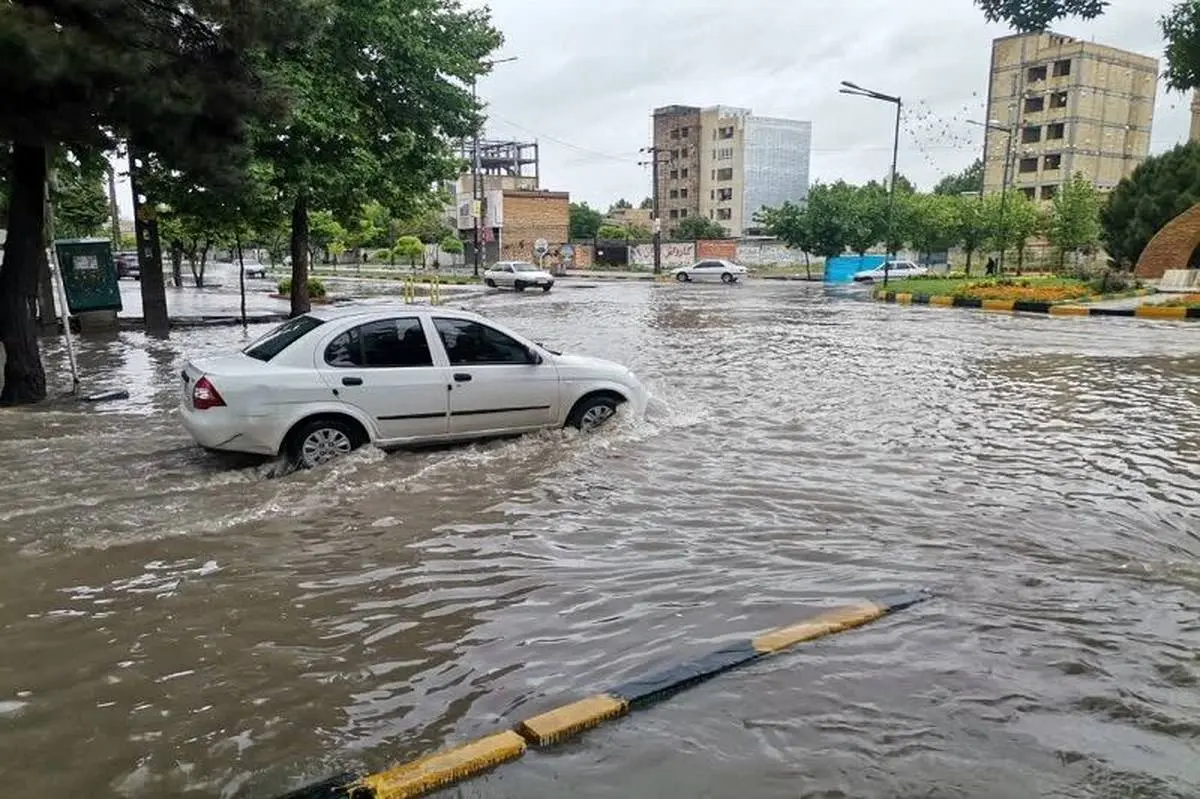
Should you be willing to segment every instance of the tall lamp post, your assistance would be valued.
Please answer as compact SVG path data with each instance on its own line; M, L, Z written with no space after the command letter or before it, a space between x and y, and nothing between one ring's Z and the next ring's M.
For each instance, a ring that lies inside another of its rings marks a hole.
M842 81L840 93L891 103L896 105L896 115L893 154L888 200L887 227L887 247L890 251L894 236L894 213L898 160L898 153L901 122L902 98L898 96L893 96L867 89L848 81ZM884 269L884 288L888 283L889 263L885 262ZM895 258L895 252L890 252L891 257Z
M482 123L476 128L473 140L473 169L472 214L474 225L474 253L473 272L475 278L479 276L481 260L481 240L482 186L480 174L481 168L480 139ZM506 58L480 61L481 65L489 70L498 64L516 61L518 57L514 56ZM473 104L478 106L477 92L477 76L472 77L472 96Z
M971 124L1007 134L1007 144L1005 150L1001 191L1001 200L997 236L1000 246L998 273L1002 274L1004 270L1004 263L1008 240L1008 233L1006 225L1006 211L1008 187L1011 177L1011 170L1017 126L1013 125L1006 125L996 120L990 120L983 122L967 120Z

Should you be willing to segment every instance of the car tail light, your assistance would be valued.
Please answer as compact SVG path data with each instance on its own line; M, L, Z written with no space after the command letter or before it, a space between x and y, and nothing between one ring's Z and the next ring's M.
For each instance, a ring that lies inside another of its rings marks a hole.
M200 378L194 385L192 394L193 406L197 411L217 407L224 407L226 404L220 394L206 376Z

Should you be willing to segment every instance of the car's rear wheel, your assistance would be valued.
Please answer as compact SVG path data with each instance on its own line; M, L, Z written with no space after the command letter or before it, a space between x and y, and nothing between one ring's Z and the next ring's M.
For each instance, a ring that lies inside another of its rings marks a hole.
M721 279L723 283L730 284L734 282L735 280L734 276L730 273L726 272L721 275Z
M597 429L609 422L615 415L620 402L618 398L610 394L595 394L582 399L575 405L567 419L567 425L586 433Z
M690 280L689 275L685 272L680 272L675 275L678 282L686 282Z
M552 287L553 286L548 284L542 286L542 289L544 293L550 291Z
M297 468L308 469L315 468L351 452L362 444L360 437L350 424L335 418L320 418L309 421L297 430L291 441L290 454Z
M526 288L526 283L522 281L514 281L514 290L518 292L523 292Z
M486 278L484 282L487 287L491 288L495 288L496 284L494 280L490 278Z

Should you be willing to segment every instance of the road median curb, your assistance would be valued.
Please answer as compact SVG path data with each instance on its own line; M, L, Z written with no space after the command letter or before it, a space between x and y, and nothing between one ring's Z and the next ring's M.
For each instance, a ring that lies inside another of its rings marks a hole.
M931 306L975 309L993 312L1042 314L1052 316L1078 316L1134 318L1160 320L1200 320L1200 307L1191 308L1174 306L1144 305L1133 308L1109 308L1084 305L1067 305L1044 302L1015 300L984 300L948 295L925 295L877 290L871 295L875 301L906 305L927 305Z
M748 663L783 653L799 644L858 627L935 597L931 591L923 590L880 597L875 600L823 611L792 625L731 643L682 663L622 683L600 693L550 709L518 722L513 728L368 775L341 774L288 793L278 799L408 799L462 782L524 755L529 747L542 748L552 746L631 712L667 698L687 688Z

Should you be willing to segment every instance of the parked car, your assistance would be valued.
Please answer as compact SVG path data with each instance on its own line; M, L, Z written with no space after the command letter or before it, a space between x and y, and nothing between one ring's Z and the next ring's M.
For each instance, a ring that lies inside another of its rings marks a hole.
M928 274L929 270L910 261L898 261L889 261L873 269L858 272L853 275L853 281L859 283L872 283L885 280L885 268L888 280L896 280Z
M519 292L531 287L540 287L544 293L550 291L554 284L554 277L548 272L528 262L516 261L504 261L496 263L484 273L484 279L485 285L495 288L509 288Z
M118 279L128 277L136 280L140 280L140 265L137 252L119 252L114 255L114 261L117 271Z
M287 455L300 467L311 468L371 442L381 448L495 437L566 426L588 431L607 423L623 404L639 416L647 405L648 393L629 369L617 363L553 351L476 314L439 307L402 306L379 309L320 310L291 319L236 354L187 361L182 371L181 413L185 429L204 448L272 456Z
M748 270L744 267L727 260L717 259L700 260L689 266L677 268L673 273L679 282L693 282L719 281L728 284L734 283L747 275Z
M243 260L242 265L246 278L267 278L268 267L257 260Z

